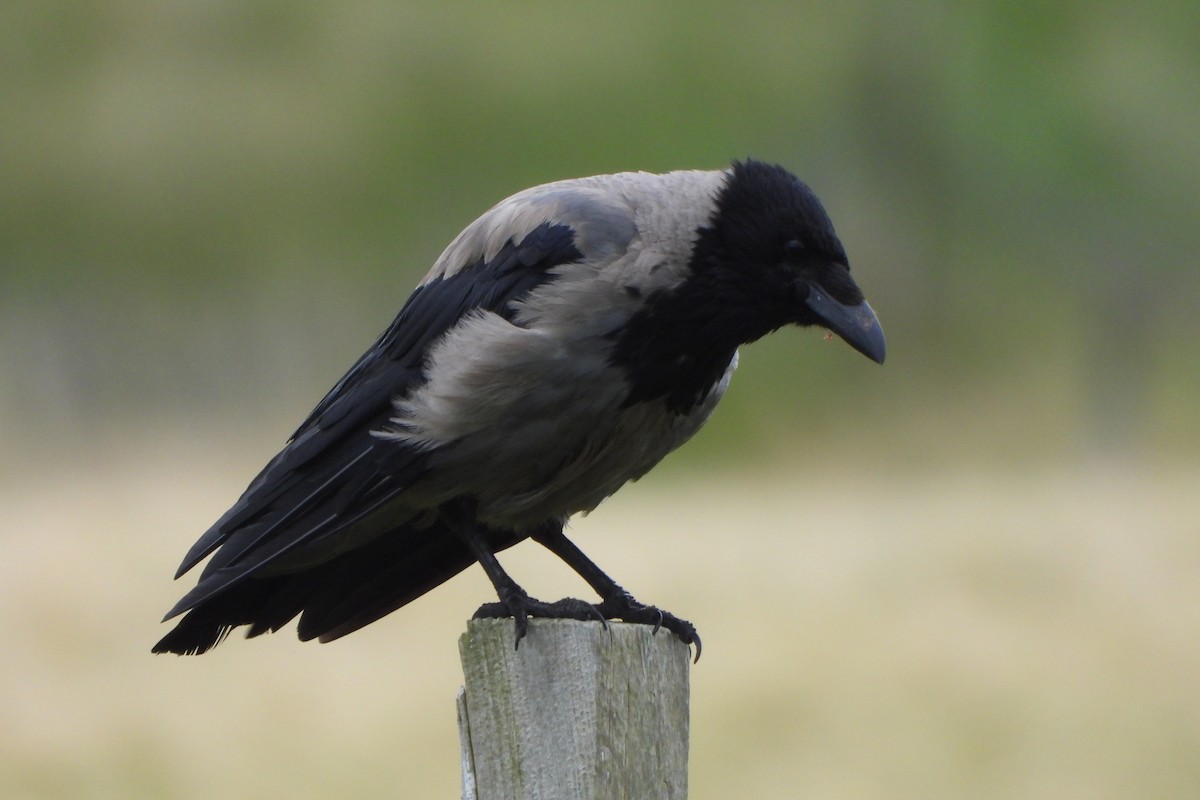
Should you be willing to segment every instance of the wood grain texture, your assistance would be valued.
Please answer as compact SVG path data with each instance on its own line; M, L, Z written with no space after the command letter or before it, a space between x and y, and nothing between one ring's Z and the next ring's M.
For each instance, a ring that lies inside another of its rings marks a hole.
M528 634L515 650L512 620L471 620L459 643L465 681L458 703L463 759L463 796L469 800L683 800L687 795L687 763L689 732L689 648L664 630L652 635L650 626L561 620L530 620Z

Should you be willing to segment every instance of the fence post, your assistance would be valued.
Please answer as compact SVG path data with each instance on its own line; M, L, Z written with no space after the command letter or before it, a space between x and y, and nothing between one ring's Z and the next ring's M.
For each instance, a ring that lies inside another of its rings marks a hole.
M685 800L687 793L690 649L668 632L643 625L555 620L530 620L528 634L514 650L513 620L471 620L459 643L465 681L457 699L463 770L463 799L471 800Z

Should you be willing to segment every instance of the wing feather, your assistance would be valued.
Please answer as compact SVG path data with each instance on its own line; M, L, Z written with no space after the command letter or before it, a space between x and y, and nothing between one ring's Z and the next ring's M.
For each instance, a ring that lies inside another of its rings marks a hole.
M437 340L473 310L486 310L511 320L515 301L555 275L553 268L581 260L570 225L541 222L516 241L510 240L489 258L478 252L465 264L427 279L411 296L389 327L311 412L286 445L254 479L238 501L191 548L179 568L179 576L216 551L197 584L168 614L169 618L215 601L251 576L269 575L277 563L304 548L309 559L336 558L346 549L337 539L354 541L354 529L367 518L398 498L427 468L428 454L399 442L382 440L373 435L393 413L393 403L424 382L425 354ZM213 625L247 624L245 609L227 609L219 618L232 622L211 622L187 641L171 640L175 652L190 641L216 643L224 634L213 632ZM262 606L271 602L259 592L242 591L247 601ZM412 577L420 574L419 562L407 568ZM437 557L444 560L451 554L443 546ZM455 565L463 554L453 552Z

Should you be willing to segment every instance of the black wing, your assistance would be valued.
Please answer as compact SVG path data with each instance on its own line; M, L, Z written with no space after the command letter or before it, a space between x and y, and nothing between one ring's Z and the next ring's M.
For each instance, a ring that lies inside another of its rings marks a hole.
M452 274L427 281L414 292L391 325L320 402L283 449L251 483L240 499L196 543L182 561L177 578L216 550L196 586L167 613L167 619L190 610L189 618L209 606L208 615L225 620L205 650L237 624L253 624L252 633L259 632L259 618L248 612L247 605L267 611L273 602L280 610L266 624L274 630L297 613L302 605L278 622L282 609L293 607L278 579L262 574L263 568L302 548L315 554L309 572L314 580L337 561L340 572L383 571L382 556L395 560L401 551L426 555L430 584L412 596L417 596L466 566L462 564L441 578L451 545L436 543L449 538L427 527L410 542L361 543L363 552L384 549L350 569L339 542L356 524L391 501L425 472L428 453L371 435L393 412L393 399L422 384L425 355L431 346L470 310L485 309L511 319L513 302L553 276L551 268L582 259L569 226L541 223L518 242L510 241L490 259L478 258ZM415 573L406 580L411 588L421 582L421 557L398 569ZM172 645L173 632L154 648L182 652ZM245 583L253 575L264 580ZM321 545L329 552L323 560Z

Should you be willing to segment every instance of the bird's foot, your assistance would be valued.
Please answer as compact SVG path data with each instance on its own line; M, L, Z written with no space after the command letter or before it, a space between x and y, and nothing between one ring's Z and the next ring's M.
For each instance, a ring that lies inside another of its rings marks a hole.
M659 608L641 603L626 592L622 591L603 600L596 608L605 619L616 619L637 624L652 625L655 634L661 627L671 632L685 644L695 646L694 662L698 662L701 652L701 640L694 626L689 622Z
M605 618L595 605L575 598L565 598L555 602L549 603L532 598L522 590L506 592L499 602L482 604L472 616L476 619L505 618L514 618L515 628L515 636L514 649L518 648L528 629L528 621L530 617L550 619L571 619L583 621L594 620L606 623Z
M515 625L514 649L519 648L520 641L528 632L528 618L591 620L604 622L614 619L636 624L651 625L655 634L660 628L668 630L684 643L695 648L694 661L698 661L701 651L701 640L694 626L689 622L659 608L641 603L625 592L605 598L598 606L576 598L566 598L550 603L538 600L519 590L506 592L499 602L482 604L472 616L477 619L513 618Z

